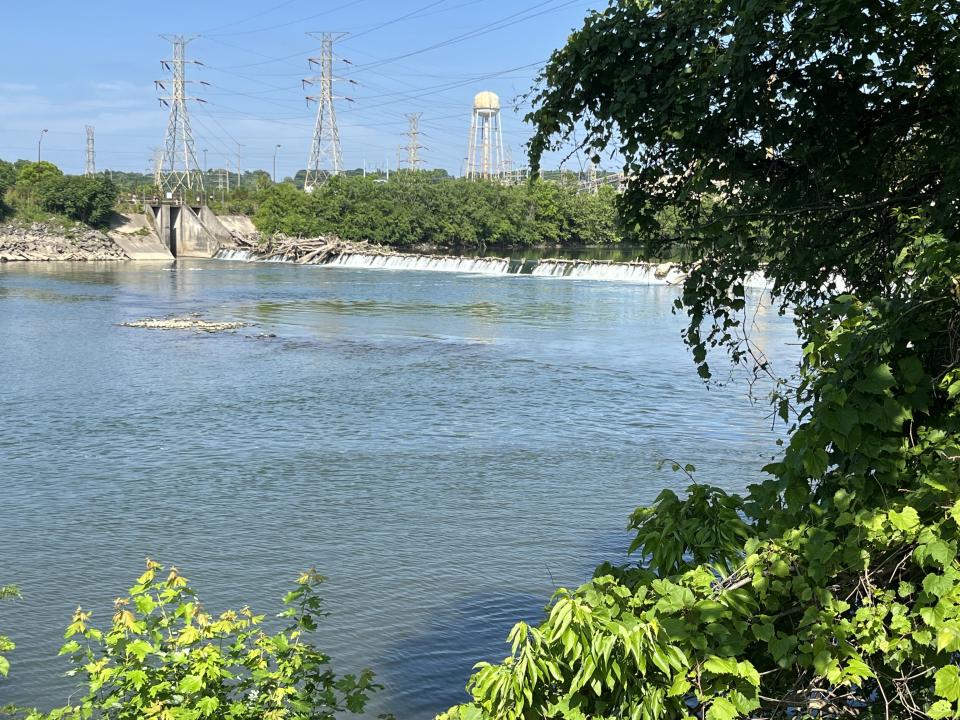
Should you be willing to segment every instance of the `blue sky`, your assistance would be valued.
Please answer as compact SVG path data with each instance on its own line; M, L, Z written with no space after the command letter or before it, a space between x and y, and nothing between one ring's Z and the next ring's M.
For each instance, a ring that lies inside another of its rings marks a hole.
M84 171L86 125L96 126L97 169L146 170L163 137L167 114L153 81L166 77L159 60L170 57L170 46L159 34L199 35L188 46L188 57L204 62L204 68L188 68L188 77L210 83L195 90L208 103L189 106L199 155L206 148L209 168L235 164L236 144L241 143L241 168L271 169L274 146L278 143L277 176L285 176L306 165L316 105L307 106L300 80L312 74L306 57L318 54L318 44L307 32L339 31L352 33L336 45L341 73L357 84L339 83L336 90L355 102L338 101L337 110L345 167L396 167L398 147L405 144L406 113L421 112L425 166L460 173L465 155L473 94L490 89L502 98L504 139L520 165L529 129L522 123L523 108L510 108L530 87L538 67L592 9L605 6L603 0L331 0L214 0L171 0L155 5L117 1L15 0L4 7L3 52L0 56L0 157L35 159L41 128L50 129L43 141L43 156L72 174ZM575 157L566 166L579 169Z

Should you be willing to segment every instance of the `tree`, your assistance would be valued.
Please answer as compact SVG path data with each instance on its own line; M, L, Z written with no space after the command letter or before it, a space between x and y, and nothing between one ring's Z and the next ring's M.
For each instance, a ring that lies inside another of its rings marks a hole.
M15 185L17 174L15 166L7 161L0 160L0 218L4 217L9 211L5 198L8 191Z
M960 204L960 76L956 6L934 0L854 2L846 0L620 2L591 15L547 65L534 98L532 160L576 133L593 154L613 145L623 154L629 183L620 205L625 223L643 237L651 255L679 242L696 259L677 304L690 319L684 335L702 377L709 378L708 352L722 347L758 372L773 372L750 340L744 274L762 269L782 310L792 308L805 353L796 379L778 385L773 407L791 429L784 455L764 469L770 477L738 496L694 483L685 499L668 492L631 516L633 562L599 568L591 583L556 595L541 626L518 625L511 635L512 655L500 665L482 665L471 681L472 701L449 711L446 718L706 718L960 717L960 563L960 242L956 219Z
M55 165L47 161L42 161L38 162L25 162L19 166L16 185L26 190L31 190L46 180L62 177L64 173Z
M317 588L325 579L312 570L303 574L284 599L286 628L272 634L263 627L264 617L245 608L212 615L202 605L183 576L173 567L167 573L158 563L148 560L146 569L126 597L117 599L111 626L102 631L91 624L91 614L79 608L75 613L60 654L70 656L76 673L86 678L88 692L79 703L44 714L33 712L28 720L108 718L116 720L221 718L231 720L332 720L339 711L363 712L369 693L378 688L370 671L338 677L330 667L330 658L309 641L324 613Z
M33 182L33 198L41 208L50 212L61 213L73 219L95 226L106 226L109 222L118 194L118 189L108 177L101 175L89 177L83 176L68 176L48 174Z

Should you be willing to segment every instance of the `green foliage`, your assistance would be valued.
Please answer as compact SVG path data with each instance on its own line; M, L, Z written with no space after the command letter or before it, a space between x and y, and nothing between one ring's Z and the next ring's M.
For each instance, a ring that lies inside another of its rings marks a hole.
M17 172L15 166L11 163L0 160L0 219L8 214L10 209L6 202L6 195L8 191L12 189L16 182Z
M784 454L764 469L769 477L739 497L696 485L685 500L667 492L631 517L633 562L601 566L591 583L556 595L542 626L514 628L511 657L499 665L481 665L469 684L472 700L443 716L465 720L514 718L755 719L960 717L960 242L956 220L960 204L960 56L956 52L957 13L934 0L865 4L846 0L622 2L591 16L549 63L535 101L533 159L585 123L585 146L596 152L616 141L631 181L620 207L628 225L643 235L650 253L678 243L697 261L677 303L690 317L685 337L701 376L709 379L708 353L719 346L760 373L771 370L749 339L745 273L764 271L782 308L791 307L804 350L797 378L777 386L773 407L791 430Z
M17 186L24 190L28 191L38 186L42 183L53 179L63 177L62 171L55 165L47 161L39 162L26 162L20 165L18 169L16 181Z
M126 597L117 599L111 626L103 631L90 624L91 613L77 609L60 654L70 656L75 672L86 678L87 694L78 704L66 706L48 714L32 713L30 720L109 718L117 720L198 720L202 718L233 720L330 719L343 710L362 713L369 693L378 688L368 669L357 675L335 676L328 657L308 641L324 613L317 588L324 579L313 571L304 573L284 599L286 628L272 634L262 627L263 617L246 608L210 616L175 567L164 576L164 568L148 559L147 568Z
M90 177L80 176L60 176L46 177L35 184L33 196L39 207L46 211L65 215L74 220L101 227L108 225L118 196L117 188L107 177L99 175Z
M94 226L104 227L108 224L118 198L118 188L104 175L90 177L80 176L66 176L52 163L44 161L38 163L19 161L13 165L0 160L0 217L15 208L24 219L44 219L51 214L59 215ZM4 203L4 196L9 198L13 207L7 207Z
M329 234L356 241L368 240L396 246L428 245L440 247L526 246L540 244L589 244L617 242L620 238L612 188L604 187L599 195L577 194L575 189L552 182L536 182L519 186L505 186L498 183L443 179L429 173L400 172L387 182L375 177L336 176L312 194L305 194L286 183L264 189L254 221L261 232L311 236Z

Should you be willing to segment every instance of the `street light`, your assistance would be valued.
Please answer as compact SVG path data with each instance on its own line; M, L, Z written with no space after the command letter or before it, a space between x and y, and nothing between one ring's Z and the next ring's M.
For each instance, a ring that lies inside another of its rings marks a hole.
M273 183L276 184L276 164L277 150L281 148L281 144L276 144L273 155Z
M37 162L39 163L41 160L41 146L44 135L48 132L48 128L43 128L38 141L38 158Z

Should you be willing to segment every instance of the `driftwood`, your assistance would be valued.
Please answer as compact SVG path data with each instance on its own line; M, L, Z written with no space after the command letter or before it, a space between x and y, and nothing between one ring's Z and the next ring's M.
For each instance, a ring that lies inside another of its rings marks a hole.
M349 242L333 236L310 238L293 238L282 235L273 236L266 241L244 238L235 235L238 248L251 250L262 258L307 264L323 264L331 261L341 255L348 254L395 255L399 254L382 245L365 242Z

